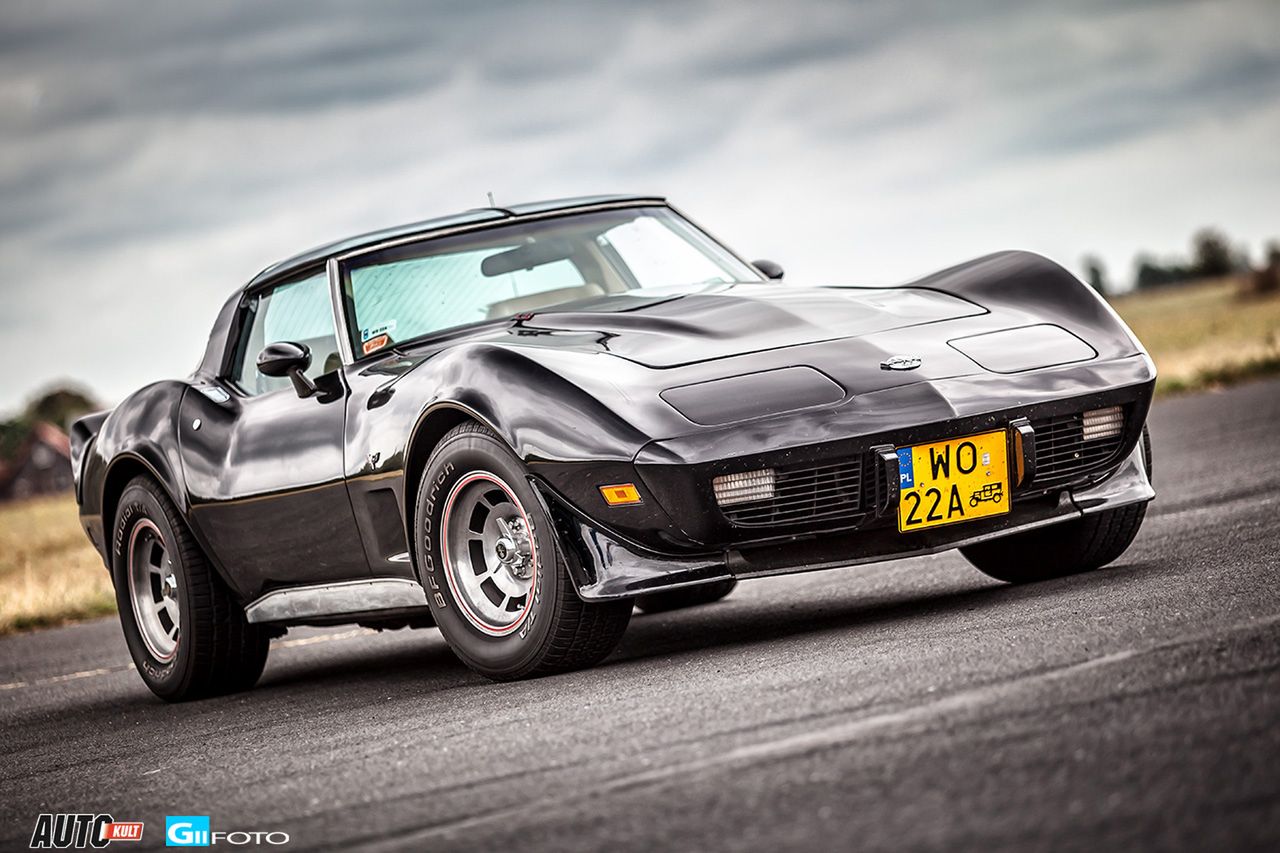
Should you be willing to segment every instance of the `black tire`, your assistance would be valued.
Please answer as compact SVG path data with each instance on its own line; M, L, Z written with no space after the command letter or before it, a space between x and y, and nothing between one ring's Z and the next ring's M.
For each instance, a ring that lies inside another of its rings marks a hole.
M737 580L728 579L690 587L644 595L636 598L636 607L646 613L657 613L707 604L722 599L731 593L737 586Z
M418 488L415 510L415 543L418 568L436 623L451 649L469 668L493 680L505 681L546 675L594 666L615 649L628 624L633 604L631 599L589 604L578 596L556 544L550 524L527 478L523 464L489 428L469 421L448 432L432 452ZM533 581L514 624L501 627L501 636L468 606L458 572L472 569L446 557L448 523L452 518L453 502L472 479L490 473L508 488L529 529L533 555L528 575Z
M150 477L137 477L126 486L120 498L113 525L112 572L120 618L126 642L137 669L147 686L160 698L174 702L230 693L252 688L262 673L269 649L269 635L263 628L247 623L242 609L211 567L167 495ZM130 553L139 530L158 540L177 585L172 598L178 609L176 646L166 659L150 650L143 637L130 586Z
M1144 519L1147 504L1142 503L1102 512L1084 518L961 548L961 553L972 565L991 577L1011 583L1026 583L1062 577L1095 570L1112 562L1121 556L1134 540ZM1143 454L1149 478L1152 470L1151 442L1145 425L1142 437Z

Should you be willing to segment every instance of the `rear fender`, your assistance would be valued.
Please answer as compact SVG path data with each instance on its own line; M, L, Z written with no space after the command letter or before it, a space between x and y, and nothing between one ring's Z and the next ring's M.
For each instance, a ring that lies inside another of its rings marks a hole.
M110 415L111 409L90 414L80 418L73 423L69 436L70 444L71 463L77 503L83 503L82 490L84 464L88 449L100 431L105 420Z
M165 381L145 387L129 397L97 423L97 432L85 439L79 494L81 523L109 570L111 563L110 533L119 499L129 481L140 475L150 476L160 486L179 512L217 573L235 590L225 570L196 527L189 523L189 504L181 460L177 416L188 384L180 381ZM94 415L77 422L73 432L91 433Z

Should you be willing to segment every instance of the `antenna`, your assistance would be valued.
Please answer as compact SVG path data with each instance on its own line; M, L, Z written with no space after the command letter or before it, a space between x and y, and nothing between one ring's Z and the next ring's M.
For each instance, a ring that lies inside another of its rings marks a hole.
M488 206L495 209L496 205L492 191L488 191L487 194Z

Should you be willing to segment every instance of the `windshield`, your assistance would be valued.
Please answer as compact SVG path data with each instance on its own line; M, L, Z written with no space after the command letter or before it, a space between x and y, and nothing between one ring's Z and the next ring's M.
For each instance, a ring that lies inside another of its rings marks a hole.
M600 300L678 286L764 280L757 272L666 207L639 207L567 216L430 240L384 251L361 259L345 270L344 285L356 358L369 355L392 344L458 326L539 311L576 302Z

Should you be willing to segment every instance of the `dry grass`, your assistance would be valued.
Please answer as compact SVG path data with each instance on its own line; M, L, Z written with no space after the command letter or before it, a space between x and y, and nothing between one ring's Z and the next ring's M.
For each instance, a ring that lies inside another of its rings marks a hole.
M115 612L114 594L107 571L79 525L76 505L70 494L0 504L0 635L22 629L56 624Z
M1242 296L1243 282L1237 278L1225 278L1126 295L1112 299L1112 303L1151 353L1160 374L1158 390L1162 392L1183 391L1223 384L1257 375L1280 372L1280 294L1268 297Z

